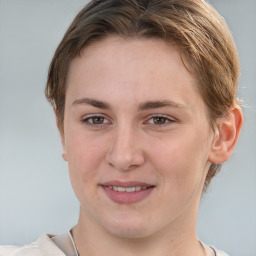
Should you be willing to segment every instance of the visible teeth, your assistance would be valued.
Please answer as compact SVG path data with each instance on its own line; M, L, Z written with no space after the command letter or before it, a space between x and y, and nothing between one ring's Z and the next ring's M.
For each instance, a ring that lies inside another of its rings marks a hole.
M134 187L128 187L130 188L126 188L125 191L128 192L133 192L137 189Z
M117 187L117 191L120 192L125 192L125 188L121 187Z
M147 189L147 187L146 186L140 187L142 186L130 187L126 187L128 188L122 187L112 186L108 186L109 189L113 189L114 191L123 192L133 192Z

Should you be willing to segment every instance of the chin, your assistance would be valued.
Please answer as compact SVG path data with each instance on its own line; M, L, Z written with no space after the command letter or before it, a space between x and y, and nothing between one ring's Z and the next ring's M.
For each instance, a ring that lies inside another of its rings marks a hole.
M151 233L150 228L151 230L151 226L149 226L147 221L143 220L140 215L139 219L131 218L126 218L116 219L118 218L113 219L104 225L107 231L113 235L122 238L143 238L149 236Z
M142 239L151 235L151 231L150 233L149 230L144 229L137 227L126 227L120 228L120 227L117 229L113 229L109 230L110 233L115 236L120 238L135 239Z

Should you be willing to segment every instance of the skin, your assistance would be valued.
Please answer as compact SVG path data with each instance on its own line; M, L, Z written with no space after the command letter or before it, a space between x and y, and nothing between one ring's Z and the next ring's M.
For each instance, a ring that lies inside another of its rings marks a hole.
M207 115L207 110L202 98L196 88L194 79L184 66L179 53L174 46L159 39L125 39L118 37L108 37L85 48L71 63L68 75L64 123L64 132L62 136L63 156L69 165L70 177L75 193L81 204L79 222L73 231L76 244L80 255L177 255L206 255L196 236L196 220L199 203L206 175L211 163L223 160L229 156L220 153L222 146L221 138L232 137L227 131L235 130L235 113L228 118L230 124L217 126L225 128L223 133L221 128L215 132L211 129ZM107 196L101 185L112 180L145 182L154 186L152 192L141 201L130 204L116 203Z

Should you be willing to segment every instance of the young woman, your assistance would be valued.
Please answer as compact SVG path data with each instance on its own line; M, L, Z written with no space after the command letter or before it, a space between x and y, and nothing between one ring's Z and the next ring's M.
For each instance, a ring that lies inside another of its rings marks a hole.
M47 98L53 105L62 142L64 159L68 162L71 182L77 197L81 203L79 220L76 226L68 233L56 236L44 235L31 245L20 247L0 247L0 255L78 255L82 256L113 255L148 255L189 256L222 255L226 254L199 241L196 234L196 222L199 203L202 193L221 166L230 156L236 144L243 121L242 113L236 97L239 66L236 49L231 36L223 20L208 4L201 0L96 0L91 2L81 10L69 28L57 49L50 66L46 92Z

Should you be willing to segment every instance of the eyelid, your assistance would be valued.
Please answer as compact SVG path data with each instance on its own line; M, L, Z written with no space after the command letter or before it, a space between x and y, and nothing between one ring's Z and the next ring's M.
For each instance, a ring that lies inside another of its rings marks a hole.
M84 125L94 127L99 127L111 124L111 122L110 118L106 117L106 115L102 114L88 114L84 116L83 116L81 120L81 123ZM102 118L108 122L105 122L98 124L87 121L94 118Z
M176 119L167 115L161 114L151 114L153 115L149 115L147 118L146 122L143 123L148 123L149 121L150 120L154 118L162 118L166 119L167 122L163 124L150 124L151 126L158 127L162 127L167 126L171 124L176 121Z

